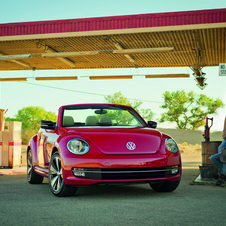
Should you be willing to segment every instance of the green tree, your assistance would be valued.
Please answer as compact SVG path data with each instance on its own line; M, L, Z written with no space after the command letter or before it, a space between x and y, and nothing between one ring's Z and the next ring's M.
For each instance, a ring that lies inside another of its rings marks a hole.
M218 109L225 106L222 101L218 98L215 100L203 94L198 95L191 91L187 93L184 90L180 91L178 90L174 92L165 91L167 92L163 93L164 103L161 108L166 110L166 112L161 114L160 122L165 122L167 121L172 123L176 122L178 129L187 129L196 130L201 126L205 126L205 118L209 115L216 115Z
M32 106L28 107L25 107L18 111L14 118L10 118L8 117L7 116L6 121L21 121L22 123L22 129L26 129L37 132L39 130L40 126L40 121L43 120L50 120L55 122L57 119L57 115L54 113L50 111L47 111L43 108L41 107Z
M140 101L135 101L133 102L129 101L129 99L123 96L121 92L120 91L115 93L111 96L112 95L108 95L104 97L106 102L107 103L123 105L125 105L133 107L137 112L141 114L144 119L148 121L153 119L154 113L150 110L152 109L140 109L140 107L142 104L142 102ZM125 120L126 119L122 120L125 121Z

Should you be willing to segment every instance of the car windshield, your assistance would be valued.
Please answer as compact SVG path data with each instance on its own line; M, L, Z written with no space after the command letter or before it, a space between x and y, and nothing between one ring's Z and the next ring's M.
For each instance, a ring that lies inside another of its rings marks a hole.
M100 126L133 127L142 127L146 126L144 120L131 108L122 106L102 105L79 105L73 106L64 107L63 111L63 115L62 126L65 127L75 127Z

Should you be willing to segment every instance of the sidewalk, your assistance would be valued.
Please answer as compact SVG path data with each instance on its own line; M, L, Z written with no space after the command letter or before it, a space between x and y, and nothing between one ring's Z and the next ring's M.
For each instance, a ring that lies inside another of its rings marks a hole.
M26 152L22 151L21 156L21 166L16 166L12 168L1 168L1 165L0 168L0 176L3 175L9 174L20 173L26 173L27 171L27 167Z
M26 165L19 167L20 166L14 167L12 169L6 168L0 168L0 176L3 175L10 174L19 173L23 173L27 172L27 166Z

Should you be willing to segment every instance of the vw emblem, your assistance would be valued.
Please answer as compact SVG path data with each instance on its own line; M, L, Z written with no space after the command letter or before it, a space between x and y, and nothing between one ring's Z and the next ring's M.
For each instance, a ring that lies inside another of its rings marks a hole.
M128 142L126 145L126 147L130 150L134 150L136 147L135 143L131 142Z

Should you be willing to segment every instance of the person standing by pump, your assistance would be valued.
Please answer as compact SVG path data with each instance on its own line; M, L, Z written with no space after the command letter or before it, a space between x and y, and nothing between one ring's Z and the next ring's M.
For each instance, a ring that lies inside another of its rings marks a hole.
M218 179L216 183L216 185L220 185L223 184L226 179L226 118L225 116L223 132L222 136L223 140L222 142L218 148L218 153L211 156L210 159L214 166L218 169L219 173L219 175Z

